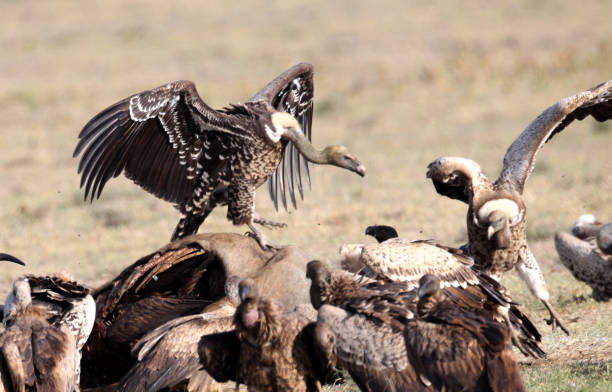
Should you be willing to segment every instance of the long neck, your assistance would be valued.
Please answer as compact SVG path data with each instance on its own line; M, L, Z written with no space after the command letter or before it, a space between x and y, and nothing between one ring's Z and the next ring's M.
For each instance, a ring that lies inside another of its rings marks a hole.
M319 164L328 164L329 160L325 149L320 150L312 146L304 134L298 131L291 129L283 135L294 144L298 150L308 161Z

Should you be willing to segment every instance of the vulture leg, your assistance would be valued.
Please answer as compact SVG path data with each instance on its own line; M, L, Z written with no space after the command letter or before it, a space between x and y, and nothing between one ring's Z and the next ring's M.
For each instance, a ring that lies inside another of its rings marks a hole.
M287 224L282 222L278 222L271 220L268 219L261 216L254 212L253 217L253 223L258 224L268 229L272 229L281 228L287 227Z
M526 283L530 290L546 307L551 317L547 322L550 325L552 325L553 331L557 327L561 328L567 335L570 335L568 331L549 302L549 292L540 269L533 255L527 247L524 252L520 255L521 260L516 266L518 272L520 277Z
M250 229L251 229L252 233L247 233L247 235L251 235L257 240L260 245L264 250L275 249L281 249L272 243L268 240L267 236L264 235L262 231L258 229L254 222L254 218L251 218L247 224Z
M189 235L197 233L199 227L207 216L210 211L206 211L208 212L200 215L190 215L182 214L180 219L174 231L170 240L171 241L188 236Z

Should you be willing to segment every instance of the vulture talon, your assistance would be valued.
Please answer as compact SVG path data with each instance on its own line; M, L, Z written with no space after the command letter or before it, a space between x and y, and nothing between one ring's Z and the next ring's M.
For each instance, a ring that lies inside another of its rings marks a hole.
M553 332L557 327L561 329L565 334L569 336L569 332L566 327L562 323L560 318L556 313L552 307L548 302L543 300L543 303L549 312L550 316L550 319L545 320L547 324L552 326Z

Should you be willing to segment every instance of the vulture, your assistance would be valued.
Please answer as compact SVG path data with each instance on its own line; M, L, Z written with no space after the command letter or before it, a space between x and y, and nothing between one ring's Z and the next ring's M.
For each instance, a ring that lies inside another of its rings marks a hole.
M369 235L385 240L379 244L342 246L341 253L345 259L341 262L345 266L350 265L352 271L359 272L372 279L389 282L401 282L407 290L416 289L419 285L419 279L426 274L434 275L441 280L441 291L443 296L462 309L477 313L507 324L512 341L523 354L537 358L546 356L540 347L541 336L537 329L525 314L524 315L504 287L474 265L474 261L461 250L438 244L431 240L420 240L410 241L394 236L395 230L388 226L369 226L366 231Z
M334 145L319 150L310 145L313 108L313 66L307 63L300 63L290 68L268 84L247 102L219 110L209 107L200 97L192 81L177 81L130 96L112 105L92 118L82 129L73 157L82 154L77 171L81 174L81 187L85 186L85 199L98 197L108 180L122 173L141 187L157 197L174 204L181 213L181 217L172 235L171 240L194 234L212 210L219 205L228 204L227 218L236 225L247 224L263 247L271 244L255 224L271 228L283 225L258 216L255 211L254 192L268 178L270 195L277 208L279 191L286 209L286 183L291 201L295 207L295 187L303 195L301 172L302 164L310 185L307 162L334 165L365 176L365 168L344 146Z
M600 223L591 215L582 215L575 223L572 228L571 233L559 232L555 234L555 247L564 266L570 270L576 279L583 281L592 287L592 297L598 301L608 301L612 296L612 223L604 224Z
M231 380L248 385L248 391L294 391L298 392L315 391L322 391L321 384L329 378L335 365L332 353L328 350L329 342L323 344L315 339L316 325L299 312L286 312L282 306L275 301L258 296L256 283L250 279L245 279L238 285L241 302L236 310L233 322L235 330L222 333L206 335L201 338L198 351L203 368L218 381L223 382Z
M308 265L307 274L312 280L311 301L319 310L317 325L318 329L317 340L322 341L328 336L331 347L326 350L335 354L337 364L347 370L362 391L431 391L435 390L466 391L505 391L524 390L516 387L522 385L516 362L509 345L509 335L507 326L490 318L459 307L453 302L438 295L434 296L442 306L434 306L433 301L423 299L424 293L429 292L419 287L412 289L397 283L364 281L362 276L328 269L322 262L313 261ZM519 377L505 388L498 388L491 376L508 378ZM498 360L503 366L489 362ZM435 324L447 323L444 327Z
M71 392L79 389L81 350L91 331L95 316L95 303L88 289L61 274L43 277L27 276L14 282L3 309L3 324L5 329L0 335L0 390L15 391L33 390L42 391L62 391ZM12 256L1 254L0 258L13 261Z
M536 155L545 143L575 120L582 120L589 116L601 122L612 119L612 81L608 81L578 94L561 100L542 112L519 136L508 149L504 157L501 173L495 182L491 182L482 172L478 163L468 159L455 157L440 157L428 165L427 177L431 179L436 190L439 194L468 203L467 226L470 254L481 268L496 279L500 279L503 273L515 267L531 291L545 306L551 315L549 322L553 328L559 327L568 335L567 330L549 302L550 295L537 261L528 246L526 238L526 207L523 195L525 184L535 164Z
M186 237L168 244L157 251L141 258L121 272L118 276L94 292L98 313L92 334L84 349L82 386L90 388L121 384L125 391L135 385L128 373L146 372L152 390L154 385L164 388L185 382L197 384L191 377L198 376L197 356L198 328L206 328L206 322L200 322L202 315L214 312L219 316L219 310L214 310L225 295L228 276L253 277L261 287L262 294L280 301L289 309L309 302L309 284L305 276L308 257L297 247L286 247L275 251L262 249L256 240L247 236L231 233L204 233ZM163 364L175 361L178 366L166 369ZM179 339L174 339L181 330L186 333ZM165 350L173 343L173 350Z
M517 361L509 343L509 335L503 325L479 314L457 307L453 302L443 298L441 294L441 281L437 276L426 274L419 280L417 312L418 318L406 324L405 335L408 355L418 374L427 378L437 390L452 391L525 391Z

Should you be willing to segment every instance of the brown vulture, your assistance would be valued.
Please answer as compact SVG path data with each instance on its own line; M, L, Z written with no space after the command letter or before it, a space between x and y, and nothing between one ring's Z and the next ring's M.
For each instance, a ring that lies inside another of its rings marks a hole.
M3 324L5 329L0 335L0 391L23 391L27 390L72 392L79 389L81 350L91 331L95 316L95 305L88 289L60 274L42 277L28 276L16 280L6 300L3 311ZM7 260L9 255L1 254L0 259Z
M331 352L327 351L329 341L324 345L315 339L316 324L299 312L286 312L280 303L258 296L256 283L250 279L245 279L240 284L239 289L241 302L235 312L234 321L235 331L203 336L199 344L200 361L206 371L218 381L223 382L231 380L248 385L248 391L294 391L298 392L315 391L322 392L321 385L330 375L335 364Z
M571 233L559 232L555 234L555 247L562 263L571 271L575 278L588 284L593 289L592 296L596 301L608 301L612 296L612 223L604 224L599 222L591 215L582 215L575 223L572 228Z
M429 164L427 174L439 194L468 203L467 224L470 254L481 268L496 279L500 279L503 273L515 267L532 292L547 308L551 317L549 321L553 328L560 327L564 332L568 333L549 301L550 295L538 264L527 243L526 236L526 207L523 195L525 184L535 164L536 155L545 143L575 120L582 120L590 116L599 121L606 121L612 118L612 81L608 81L578 94L562 99L541 113L519 136L508 149L503 159L503 167L499 176L495 182L491 182L484 174L477 163L469 159L454 157L442 157Z
M441 295L441 279L432 275L424 275L419 281L417 312L418 318L406 323L405 335L408 355L418 374L427 378L437 390L452 391L471 391L516 392L525 391L517 361L510 344L508 329L502 324L480 314L462 309Z
M430 240L426 241L420 240L411 241L395 237L389 226L370 226L366 232L376 237L387 240L377 244L343 246L340 253L346 258L342 262L344 266L350 264L351 269L374 279L390 282L402 282L407 289L417 289L420 278L425 274L434 275L440 279L442 287L441 292L459 307L506 323L510 328L512 342L526 355L538 358L546 355L540 347L541 335L527 316L523 314L504 287L495 280L474 266L474 261L461 250L441 245Z
M331 270L318 260L308 264L308 275L312 280L311 300L319 310L317 322L321 336L317 335L320 341L330 335L327 340L334 343L326 350L335 354L338 365L346 368L362 391L431 391L435 390L466 391L509 391L522 384L520 376L504 389L497 388L498 384L489 376L507 378L516 377L518 368L509 343L510 339L507 326L486 316L458 306L438 290L428 301L422 298L428 291L419 287L412 289L401 283L363 281L363 277ZM489 354L503 364L490 363ZM444 328L435 325L441 321L447 323Z
M138 185L155 196L172 203L180 210L181 217L172 236L172 240L195 233L211 211L218 205L228 204L227 218L236 225L247 224L263 247L271 244L255 224L272 227L281 225L260 217L255 213L254 192L268 178L270 195L276 206L278 189L286 209L285 183L292 202L295 206L295 185L302 196L301 168L302 163L309 182L307 161L319 164L331 164L365 176L365 168L344 146L332 145L319 150L310 145L313 105L313 66L307 63L300 63L290 68L272 81L247 102L219 110L212 109L199 96L194 84L189 81L172 82L154 89L135 94L112 105L92 118L82 129L73 157L82 154L78 169L81 174L81 186L85 186L85 197L98 197L109 179L123 173Z

